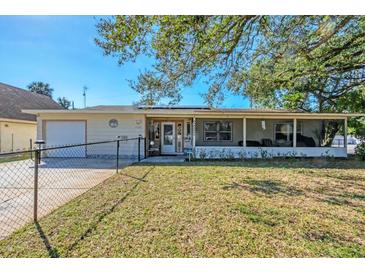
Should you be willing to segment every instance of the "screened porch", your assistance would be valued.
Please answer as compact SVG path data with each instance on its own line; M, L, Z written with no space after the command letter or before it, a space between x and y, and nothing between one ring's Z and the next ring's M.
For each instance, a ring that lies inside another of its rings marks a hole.
M346 157L346 130L347 124L345 119L299 119L295 118L291 119L272 119L267 118L198 118L194 119L193 124L195 134L193 134L193 144L197 158L200 154L206 157L217 158L223 155L222 151L230 155L228 157L242 157L242 155L237 155L244 153L259 156L263 153L272 157L281 156L303 156L314 157L323 156ZM341 142L337 141L342 138Z

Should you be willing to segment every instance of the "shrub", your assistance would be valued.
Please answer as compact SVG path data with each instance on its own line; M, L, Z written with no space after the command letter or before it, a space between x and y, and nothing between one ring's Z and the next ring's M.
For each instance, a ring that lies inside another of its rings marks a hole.
M220 150L218 154L219 154L219 158L223 160L224 159L226 158L226 149L224 148L221 150Z
M355 153L361 160L365 160L365 140L363 139L360 144L357 145L355 149Z
M302 152L300 152L300 157L302 158L306 158L307 156L308 155Z
M262 159L269 159L273 158L273 154L269 152L265 149L259 148L260 154Z
M241 161L245 160L247 158L247 154L245 150L243 149L239 151L238 156Z
M334 159L334 154L331 154L330 150L326 150L325 153L321 153L321 158L328 159Z
M209 159L215 159L216 157L216 151L215 150L211 150L209 153Z
M201 149L199 153L199 156L200 160L205 160L207 156L206 150L205 149Z
M228 148L225 159L228 160L234 160L235 158L235 156L233 152L229 149Z

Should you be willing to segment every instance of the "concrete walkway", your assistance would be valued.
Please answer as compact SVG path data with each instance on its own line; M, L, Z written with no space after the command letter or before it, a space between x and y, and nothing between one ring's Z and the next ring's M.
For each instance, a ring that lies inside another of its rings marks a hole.
M38 214L39 218L45 215L97 185L116 173L116 160L77 158L51 158L43 159L39 167L39 177ZM34 162L31 160L25 160L0 164L0 239L5 237L32 220L33 219L34 191ZM119 160L120 169L132 163L132 160Z

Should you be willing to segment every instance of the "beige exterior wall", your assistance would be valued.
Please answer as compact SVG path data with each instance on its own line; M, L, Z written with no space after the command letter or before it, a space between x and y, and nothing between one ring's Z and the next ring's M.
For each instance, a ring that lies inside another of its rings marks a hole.
M3 153L15 151L25 150L29 149L30 145L30 139L35 140L36 138L36 124L31 122L20 122L22 121L13 122L8 120L4 121L5 120L0 120L0 152Z
M133 115L127 114L77 114L72 113L68 114L41 114L38 120L38 137L45 140L47 145L47 138L46 134L47 130L47 121L57 120L61 121L74 120L86 121L86 142L94 142L111 140L115 140L119 136L124 136L127 138L135 138L139 136L145 137L145 116L140 114ZM105 155L114 155L116 152L116 146L114 142L109 144L105 144L92 146L88 146L88 155L92 154ZM138 150L138 143L136 139L135 141L121 142L120 145L120 155L124 155L127 156L136 155ZM112 129L109 125L109 119L116 119L118 122L118 126ZM141 142L141 152L143 155L143 142Z

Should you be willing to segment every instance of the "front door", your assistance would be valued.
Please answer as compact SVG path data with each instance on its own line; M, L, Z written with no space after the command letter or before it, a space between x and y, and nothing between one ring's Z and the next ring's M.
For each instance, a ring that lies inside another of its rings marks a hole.
M162 139L161 150L161 154L174 154L176 153L175 144L175 123L173 122L163 122L161 123L162 131Z

